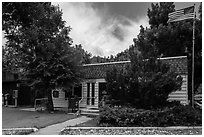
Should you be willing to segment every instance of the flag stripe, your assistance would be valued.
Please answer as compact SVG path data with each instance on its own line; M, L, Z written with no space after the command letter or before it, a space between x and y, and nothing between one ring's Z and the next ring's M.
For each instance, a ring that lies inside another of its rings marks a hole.
M172 22L179 21L187 19L193 19L195 14L193 13L189 14L187 14L183 16L176 18L172 18L168 20L168 22Z
M183 15L182 16L194 16L194 13L192 13ZM171 17L168 19L173 19L181 17L181 16L177 15L178 16Z
M171 15L168 16L171 17L179 15L183 15L184 13L184 11L180 11L182 12L175 13Z
M168 20L168 22L172 22L177 20L181 20L184 19L182 20L187 19L193 19L195 17L193 16L188 17L190 16L185 16L183 17L177 18Z
M176 15L168 17L170 18L174 18L179 17L185 15L183 14L178 14Z
M191 18L179 18L174 20L168 21L169 22L167 23L180 21L188 19L193 19Z
M184 13L184 10L179 10L181 11L177 11L170 13L169 12L169 16L171 16L175 14L182 13Z

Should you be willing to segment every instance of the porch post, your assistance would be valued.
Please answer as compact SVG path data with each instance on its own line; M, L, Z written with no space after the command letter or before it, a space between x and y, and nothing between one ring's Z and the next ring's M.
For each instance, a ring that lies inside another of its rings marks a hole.
M94 103L96 107L99 107L99 82L96 82L95 85L95 102Z
M87 95L87 84L88 83L84 82L82 84L82 98L84 98L81 103L82 106L85 107L87 106L87 100L86 102L87 98L86 99Z
M92 83L90 81L89 86L90 84L89 97L89 104L91 107L92 103L92 97L91 99L92 95L92 91L93 93L92 88Z

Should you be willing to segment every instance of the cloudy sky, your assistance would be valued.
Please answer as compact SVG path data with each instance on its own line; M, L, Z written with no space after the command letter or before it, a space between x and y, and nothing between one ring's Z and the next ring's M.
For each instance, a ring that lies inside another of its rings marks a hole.
M148 22L147 11L149 7L150 9L151 2L52 2L52 4L57 5L62 9L63 15L63 19L67 22L66 26L71 26L72 30L70 33L70 35L73 40L74 44L82 44L83 48L94 55L104 56L115 55L120 52L128 48L133 42L133 38L137 37L141 25L148 28ZM175 2L175 9L178 9L193 5L195 3L189 2ZM200 3L198 1L196 4L196 10ZM3 37L3 46L6 41Z
M143 25L144 27L148 27L147 9L150 8L151 3L147 2L88 2L66 2L62 3L52 3L59 6L63 12L63 18L72 29L70 36L73 38L74 44L82 44L83 48L94 55L104 56L115 55L120 52L128 48L133 42L133 38L137 36L139 32L140 27L138 26ZM178 1L175 5L175 9L179 9L184 7L193 5L195 3L186 3L182 2L178 3ZM196 2L197 6L200 4Z

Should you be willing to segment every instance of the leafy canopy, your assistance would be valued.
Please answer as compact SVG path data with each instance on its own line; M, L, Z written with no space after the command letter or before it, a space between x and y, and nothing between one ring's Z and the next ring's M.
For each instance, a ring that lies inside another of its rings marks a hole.
M81 62L81 58L79 52L77 52L77 49L72 46L72 40L69 36L69 32L71 31L71 28L65 26L65 22L62 18L62 12L58 6L54 6L49 3L27 3L3 2L3 29L5 33L5 38L8 40L4 48L5 57L4 64L4 68L11 68L16 67L18 71L20 69L21 71L32 87L45 93L46 96L48 96L50 107L52 110L51 90L57 87L61 87L66 85L70 86L74 84L79 82L80 78L80 72L78 68ZM15 56L11 54L10 50L11 51L15 51Z

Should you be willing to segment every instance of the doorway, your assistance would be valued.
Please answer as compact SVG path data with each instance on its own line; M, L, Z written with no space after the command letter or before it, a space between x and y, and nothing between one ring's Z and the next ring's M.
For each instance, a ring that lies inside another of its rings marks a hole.
M102 92L106 91L106 84L108 84L104 82L100 82L99 85L99 102L101 102L102 98L104 93Z
M95 83L87 83L87 100L86 104L89 106L94 106L95 104Z

